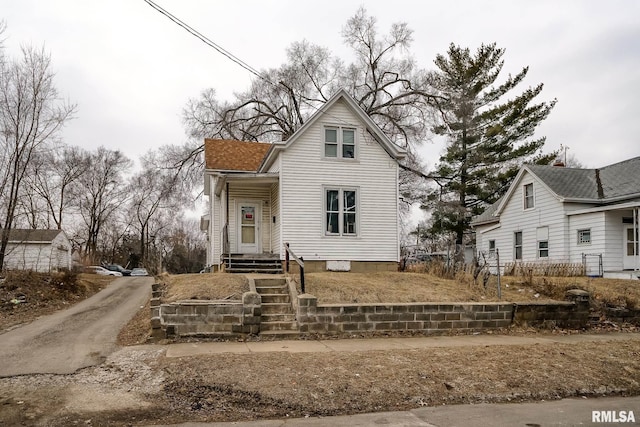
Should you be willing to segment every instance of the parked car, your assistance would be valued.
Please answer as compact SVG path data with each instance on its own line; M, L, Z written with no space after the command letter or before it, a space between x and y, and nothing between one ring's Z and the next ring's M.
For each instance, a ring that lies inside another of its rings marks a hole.
M103 267L107 269L107 270L119 272L124 276L130 276L131 274L131 270L126 269L120 265L116 264L112 264L110 265L106 265Z
M131 276L147 276L149 275L147 270L144 268L135 268L131 270Z
M90 273L102 275L114 276L119 277L123 276L123 274L118 271L112 271L104 268L100 266L88 266L86 267L85 268L85 272Z

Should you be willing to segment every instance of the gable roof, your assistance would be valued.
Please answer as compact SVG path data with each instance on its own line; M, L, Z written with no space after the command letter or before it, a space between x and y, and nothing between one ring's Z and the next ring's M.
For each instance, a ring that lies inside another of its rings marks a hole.
M587 169L569 168L545 165L524 165L519 172L505 195L472 221L472 225L482 225L497 222L500 214L525 173L529 173L535 177L561 202L578 202L602 205L628 200L640 197L640 157L636 157L598 169Z
M598 169L580 169L538 165L527 165L526 167L531 173L539 178L554 193L560 198L581 201L591 201L601 203L605 203L619 199L640 195L640 156Z
M204 147L206 169L228 171L248 171L253 172L257 171L271 145L267 143L229 140L214 139L205 139Z
M406 157L406 151L392 142L372 119L362 109L351 95L344 89L341 89L336 93L306 121L301 127L297 129L293 135L285 141L273 143L262 163L259 170L266 171L277 157L278 152L283 150L295 143L295 141L336 103L341 100L345 101L347 105L365 125L366 129L371 135L393 159L400 160Z
M9 233L9 242L14 243L51 243L59 234L64 232L62 230L54 229L11 229Z

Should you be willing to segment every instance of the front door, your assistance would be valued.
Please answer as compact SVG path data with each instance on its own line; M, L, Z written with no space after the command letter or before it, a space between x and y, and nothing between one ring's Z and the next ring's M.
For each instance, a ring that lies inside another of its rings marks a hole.
M634 227L631 225L625 227L624 234L623 263L623 269L636 269L640 268L639 257L639 238L638 228L635 228L635 234L634 231Z
M238 204L238 253L260 253L260 215L261 215L259 203L243 202Z

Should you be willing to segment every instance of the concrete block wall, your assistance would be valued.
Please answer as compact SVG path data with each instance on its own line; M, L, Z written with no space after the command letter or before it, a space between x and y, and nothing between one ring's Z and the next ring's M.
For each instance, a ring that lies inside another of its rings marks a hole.
M508 327L513 324L533 326L579 328L587 326L589 318L589 294L583 291L570 291L566 302L528 303L438 303L377 304L318 305L315 297L307 294L298 296L297 317L301 333L332 334L337 335L347 333L374 332L413 331L425 333L444 333L451 330L462 331L473 331Z
M618 323L629 323L640 327L640 308L631 308L633 309L625 308L605 308L604 313L607 320Z
M166 304L159 304L159 298L152 298L151 308L152 312L152 328L154 336L158 335L167 337L176 336L203 335L212 336L225 336L239 334L257 334L260 328L261 302L260 295L254 292L243 293L242 301L183 301Z
M297 316L301 333L336 334L366 332L412 331L442 333L452 330L473 330L501 328L511 325L514 307L512 303L436 303L378 304L318 305L315 297L307 294L299 296Z

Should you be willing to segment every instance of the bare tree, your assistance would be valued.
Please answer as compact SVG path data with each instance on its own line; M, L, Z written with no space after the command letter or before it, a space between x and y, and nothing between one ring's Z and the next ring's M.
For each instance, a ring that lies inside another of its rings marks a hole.
M141 159L142 169L132 177L129 187L130 199L130 209L133 226L139 233L139 251L140 261L146 265L147 257L147 247L154 239L149 236L155 236L158 229L162 227L161 221L163 212L170 209L179 210L181 201L186 193L182 192L176 175L170 169L159 167L157 153L151 151Z
M44 207L45 221L51 229L51 224L58 229L62 229L64 214L72 204L70 192L70 188L90 167L90 154L80 147L66 145L43 155L38 155L32 163L32 169L26 178L29 187Z
M394 24L386 35L378 35L375 17L368 16L363 7L346 24L342 33L344 41L355 53L355 61L348 65L324 48L305 41L293 43L287 51L287 62L278 68L261 72L262 78L254 80L248 90L237 94L232 102L219 101L213 89L204 91L198 99L190 101L184 109L184 122L189 134L194 140L191 145L184 147L182 160L176 164L184 169L201 166L202 138L222 138L269 142L288 138L340 88L344 87L395 143L409 150L409 159L414 157L416 147L428 139L432 121L430 103L435 97L430 93L430 73L418 68L408 52L412 41L412 32L405 23Z
M95 259L96 252L101 231L103 226L119 207L125 203L127 196L124 178L124 173L131 168L132 162L119 151L112 151L100 146L95 152L91 153L89 162L91 166L85 173L80 176L73 186L74 200L84 223L84 233L87 237L84 241L84 256Z
M50 70L50 56L42 49L38 50L30 47L24 47L20 58L15 60L0 60L0 162L2 160L0 184L0 194L2 198L2 218L0 218L0 269L2 268L9 237L9 231L13 226L25 176L29 165L37 154L54 141L62 127L72 115L76 107L61 100L53 83L54 74Z

